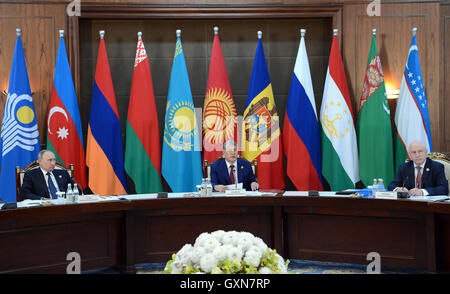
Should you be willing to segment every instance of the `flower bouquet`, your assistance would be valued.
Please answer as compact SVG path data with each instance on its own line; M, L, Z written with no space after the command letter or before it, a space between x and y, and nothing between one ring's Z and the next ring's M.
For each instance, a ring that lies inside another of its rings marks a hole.
M172 259L166 263L164 274L210 274L286 274L289 260L285 261L274 249L270 249L261 238L257 237L250 233L246 232L228 231L218 230L211 233L203 233L198 236L193 246L189 244L184 245L177 253L172 255Z

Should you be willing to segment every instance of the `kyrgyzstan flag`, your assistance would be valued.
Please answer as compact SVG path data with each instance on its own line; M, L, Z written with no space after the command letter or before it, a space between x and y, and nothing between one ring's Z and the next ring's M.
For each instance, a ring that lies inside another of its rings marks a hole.
M72 77L66 52L65 44L63 36L64 32L60 30L60 40L54 76L54 80L47 119L47 148L55 153L56 160L66 166L74 164L74 178L82 188L87 188L87 183L85 159L85 152L83 148L83 140L80 114Z
M138 41L131 90L126 127L125 164L125 170L135 185L136 193L150 193L162 191L161 178L161 154L159 130L158 117L156 109L152 79L148 57L142 39L142 33L138 32Z
M221 48L218 33L218 29L216 26L213 31L215 32L210 63L208 80L204 104L203 133L203 155L204 159L211 163L220 156L222 155L222 147L225 142L231 140L237 142L237 115L229 81Z

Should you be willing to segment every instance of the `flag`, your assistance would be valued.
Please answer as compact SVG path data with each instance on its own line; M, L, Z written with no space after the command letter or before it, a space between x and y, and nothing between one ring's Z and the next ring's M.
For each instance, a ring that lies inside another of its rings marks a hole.
M257 159L258 179L260 189L281 189L285 188L284 168L282 150L282 142L280 126L271 83L263 49L262 41L259 36L257 46L244 114L244 128L242 132L244 147L242 153L243 157L250 161Z
M166 107L163 144L162 161L162 174L173 192L178 192L195 191L197 186L201 183L203 177L200 150L200 142L192 95L180 37L178 35L170 79L168 95Z
M101 36L97 61L90 116L88 125L86 163L89 168L89 187L95 194L104 195L118 195L127 193L127 186L123 161L124 156L123 151L121 129L118 110L111 77L109 64L106 51L104 39Z
M330 186L331 191L338 191L348 189L354 189L356 184L359 180L357 141L354 120L354 116L341 55L339 48L337 35L334 35L331 49L320 114L322 151L322 174Z
M203 158L209 162L213 162L217 158L222 155L223 144L227 141L231 140L237 142L237 115L229 81L221 48L218 34L215 34L213 42L207 87L204 104L203 131Z
M387 102L385 86L383 73L379 56L376 46L376 37L373 33L366 72L360 104L359 114L357 120L357 130L359 154L359 168L361 180L365 186L372 185L374 178L382 178L386 186L393 180L393 154L392 133L389 106Z
M0 197L3 202L16 202L16 184L15 169L17 165L22 169L37 158L40 151L40 140L37 123L34 105L32 97L19 29L16 29L18 33L12 63L9 84L8 94L5 106L1 130L0 145L2 149L0 160Z
M54 80L47 118L47 149L53 151L58 162L63 163L65 166L74 165L74 177L78 184L84 188L87 187L87 182L85 158L85 154L83 144L83 137L80 114L71 72L66 52L65 41L61 34L54 75Z
M126 127L125 168L125 170L135 184L136 193L150 193L162 191L161 178L161 155L158 116L156 110L151 72L148 57L141 36L139 36L137 47L131 90Z
M305 41L302 33L289 93L288 98L283 128L284 135L283 138L284 148L287 160L287 174L295 186L297 190L323 190L323 183L321 171L320 133L315 101Z
M415 141L420 141L427 145L429 152L433 152L427 100L425 93L421 71L417 44L415 35L414 33L411 43L405 68L402 79L399 96L396 109L395 118L395 122L397 129L397 134L395 144L395 166L397 170L399 165L409 158L407 151L409 144Z

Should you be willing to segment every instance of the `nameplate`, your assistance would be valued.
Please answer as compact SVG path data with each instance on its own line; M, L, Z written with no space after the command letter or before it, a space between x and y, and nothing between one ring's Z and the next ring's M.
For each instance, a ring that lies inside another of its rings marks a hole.
M228 196L245 196L246 194L246 190L244 189L229 189L225 190L225 195Z
M375 198L378 199L397 199L397 193L392 191L375 191Z

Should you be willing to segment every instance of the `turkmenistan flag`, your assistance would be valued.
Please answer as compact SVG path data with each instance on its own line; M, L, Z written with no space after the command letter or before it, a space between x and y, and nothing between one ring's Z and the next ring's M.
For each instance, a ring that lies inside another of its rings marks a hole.
M350 97L339 47L336 30L333 38L324 90L323 98L320 113L322 148L322 175L326 179L330 186L331 190L336 191L355 188L355 184L360 180L358 169L358 154L356 134Z
M361 181L367 186L372 184L374 178L382 178L386 187L392 180L394 175L393 160L393 150L392 133L389 106L387 102L384 79L380 59L377 51L375 29L374 31L369 54L367 67L360 104L360 108L357 123L357 129L359 153L359 168Z
M159 129L158 118L156 110L152 80L148 57L140 34L139 33L132 83L126 127L125 171L133 181L135 185L136 193L149 193L162 191L161 178L161 155Z

